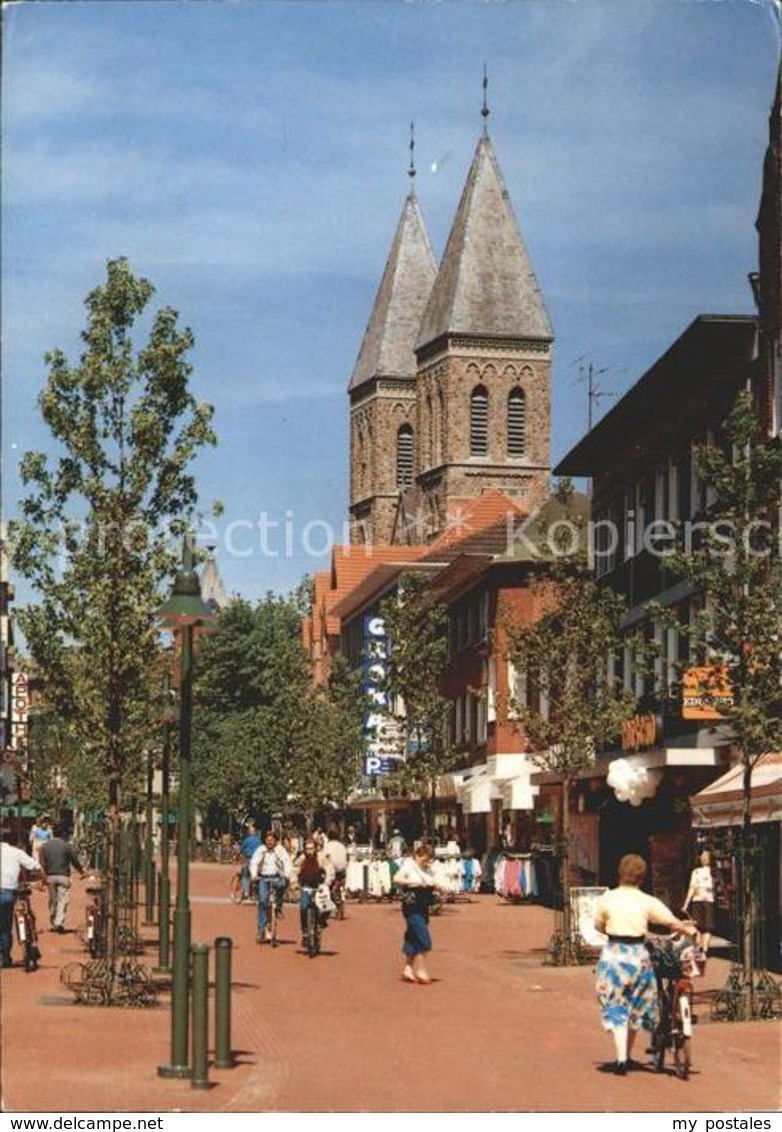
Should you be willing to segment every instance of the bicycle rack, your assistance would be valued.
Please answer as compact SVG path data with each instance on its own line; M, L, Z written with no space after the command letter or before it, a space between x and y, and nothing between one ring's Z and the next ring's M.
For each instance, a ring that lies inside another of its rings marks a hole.
M156 1004L157 993L150 969L129 958L122 959L113 970L106 959L101 958L85 963L71 963L61 971L61 981L74 996L77 1003L87 1005L146 1007Z

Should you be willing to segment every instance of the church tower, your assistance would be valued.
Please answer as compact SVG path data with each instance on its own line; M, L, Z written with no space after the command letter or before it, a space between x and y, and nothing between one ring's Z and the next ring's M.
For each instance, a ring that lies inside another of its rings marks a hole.
M349 385L350 409L350 499L351 543L391 543L401 493L411 487L416 473L416 381L414 348L424 308L429 298L436 273L436 265L414 190L413 140L411 135L410 187Z
M416 462L417 524L427 541L443 530L459 511L461 501L476 497L489 488L500 489L529 511L548 495L550 460L550 375L553 332L485 123L416 340L417 374ZM483 115L485 122L489 112L484 99Z

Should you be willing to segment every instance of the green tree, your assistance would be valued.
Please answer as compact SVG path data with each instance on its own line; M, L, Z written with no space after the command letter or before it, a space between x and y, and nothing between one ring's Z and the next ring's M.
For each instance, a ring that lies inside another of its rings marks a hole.
M399 787L420 800L422 825L425 835L431 834L433 828L436 780L449 766L453 757L447 733L451 704L441 692L441 682L448 656L447 608L442 604L432 600L427 577L413 572L406 572L401 576L397 593L382 603L380 611L390 643L385 689L390 697L389 713L399 731L399 753L404 760L400 768L389 779L389 785Z
M704 689L704 702L719 710L726 676L734 699L730 708L721 708L741 760L743 800L742 836L746 865L743 871L739 923L750 1015L754 1012L752 968L756 951L755 931L759 881L750 865L752 774L762 755L782 748L782 647L779 639L782 622L782 567L779 554L782 453L778 439L761 444L758 421L749 391L742 391L723 425L717 443L700 447L696 455L697 469L708 503L696 521L679 525L675 547L667 554L670 569L687 581L700 606L687 624L680 623L672 612L652 605L649 613L665 619L690 638L691 654L702 664L711 665L712 677Z
M556 775L562 784L559 853L563 909L563 931L551 941L551 958L562 965L582 961L582 948L574 928L570 896L570 798L574 778L594 764L597 752L617 739L623 721L632 714L633 701L618 684L607 680L607 660L620 646L620 623L625 608L622 599L612 591L595 583L576 559L551 563L531 584L542 612L538 620L528 625L507 624L509 658L519 676L521 689L510 701L508 713L536 751L531 757L540 769Z
M177 312L167 307L156 312L145 342L137 324L155 292L151 282L133 275L125 259L108 261L106 280L86 297L87 321L80 360L71 365L60 349L47 353L48 378L38 404L60 455L51 459L41 452L26 452L21 464L22 481L29 490L21 505L22 518L13 525L13 565L34 587L38 598L18 615L31 654L43 678L46 707L66 722L80 758L99 769L108 785L109 954L116 943L118 876L117 847L122 790L135 784L141 751L150 731L151 680L160 660L154 617L163 581L176 565L170 538L172 529L183 529L197 501L196 488L189 466L201 446L215 443L209 406L197 403L189 387L192 332L179 326Z
M357 780L356 766L361 739L361 723L355 679L337 663L330 686L323 691L312 687L306 654L301 641L301 615L307 599L306 585L285 598L269 593L256 607L239 600L220 613L215 630L203 644L197 693L199 709L195 722L194 745L196 795L200 807L227 811L236 820L248 813L302 812L310 825L315 811L327 803L343 807Z

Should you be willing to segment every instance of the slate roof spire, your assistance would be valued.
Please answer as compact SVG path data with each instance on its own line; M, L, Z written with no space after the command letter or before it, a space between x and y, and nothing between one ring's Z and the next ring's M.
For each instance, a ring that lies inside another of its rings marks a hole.
M410 186L348 388L351 392L373 377L415 378L416 369L414 346L423 311L432 289L437 267L414 189L414 131L411 123L410 160L408 171Z
M419 350L445 335L536 339L552 341L553 333L546 309L488 132L487 75L484 79L483 131L478 143L433 289L422 319L416 345Z

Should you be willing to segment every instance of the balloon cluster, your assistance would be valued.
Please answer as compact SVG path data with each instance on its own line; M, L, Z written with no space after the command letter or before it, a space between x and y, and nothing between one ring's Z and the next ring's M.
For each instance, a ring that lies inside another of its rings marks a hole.
M625 758L620 758L613 761L610 766L607 777L607 784L613 789L618 802L628 802L635 807L640 806L645 799L654 797L660 781L662 772L658 770L648 770L642 767L633 766Z

